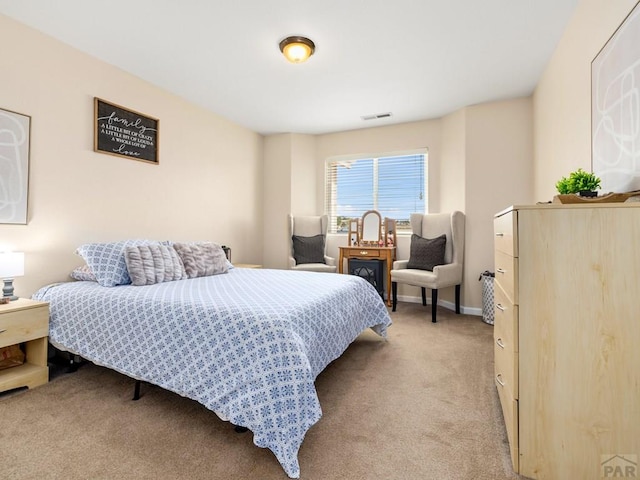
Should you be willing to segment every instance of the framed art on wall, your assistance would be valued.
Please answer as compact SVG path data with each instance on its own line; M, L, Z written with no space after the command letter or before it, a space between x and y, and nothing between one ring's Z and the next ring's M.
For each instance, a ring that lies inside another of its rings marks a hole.
M640 12L639 1L591 63L592 94L592 165L593 173L600 177L602 190L620 193L640 190Z
M159 164L158 150L159 120L140 113L103 100L96 97L94 101L95 126L94 139L94 151L133 159L155 164Z
M7 110L0 109L0 224L27 224L30 151L30 130L31 116Z

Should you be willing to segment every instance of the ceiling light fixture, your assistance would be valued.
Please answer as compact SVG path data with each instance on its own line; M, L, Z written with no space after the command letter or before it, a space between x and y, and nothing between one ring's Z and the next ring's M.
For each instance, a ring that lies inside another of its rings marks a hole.
M291 36L282 40L279 44L280 51L281 51L287 60L293 63L301 63L307 60L315 51L315 43L306 37L298 36Z

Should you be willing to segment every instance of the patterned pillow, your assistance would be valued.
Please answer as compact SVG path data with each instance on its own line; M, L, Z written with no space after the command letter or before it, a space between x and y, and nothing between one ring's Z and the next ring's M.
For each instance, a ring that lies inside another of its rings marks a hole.
M151 244L153 245L131 246L125 248L125 261L130 278L133 285L140 286L177 280L180 280L187 277L183 264L175 249L169 246L160 244Z
M324 254L324 248L325 240L324 235L320 234L312 237L305 237L293 235L292 238L293 244L294 258L296 262L296 265L314 263L325 263Z
M446 235L444 234L433 239L429 239L413 234L411 238L410 257L407 266L408 269L418 269L432 271L435 266L444 264L446 240Z
M83 258L90 269L94 274L98 283L103 286L110 287L118 285L130 284L131 280L128 273L125 261L124 252L125 248L129 246L137 246L142 245L157 244L158 242L150 240L135 239L109 243L97 243L85 244L79 247L75 252Z
M173 246L182 261L188 278L193 278L220 274L228 272L228 261L224 251L218 244L208 242L180 243L175 242Z
M95 276L87 264L82 266L78 267L71 272L70 275L71 278L80 281L90 281L95 282L97 281Z

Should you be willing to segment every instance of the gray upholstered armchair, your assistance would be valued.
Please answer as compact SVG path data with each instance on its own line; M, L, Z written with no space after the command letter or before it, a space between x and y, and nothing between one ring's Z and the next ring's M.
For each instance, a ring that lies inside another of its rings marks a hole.
M316 216L293 216L289 214L289 233L290 245L289 268L295 270L302 270L320 272L328 272L332 273L336 272L336 259L326 255L326 237L328 226L328 215Z
M436 313L438 289L447 287L455 286L455 303L456 313L460 314L460 289L462 281L465 227L465 215L458 210L452 213L432 214L412 214L410 218L413 233L425 239L434 239L444 234L446 238L444 253L444 263L433 267L432 271L415 268L408 268L409 260L399 260L394 262L391 272L392 290L392 310L396 311L397 297L397 284L401 283L421 287L423 305L426 305L426 287L432 290L432 322L436 323ZM412 254L415 252L412 245Z

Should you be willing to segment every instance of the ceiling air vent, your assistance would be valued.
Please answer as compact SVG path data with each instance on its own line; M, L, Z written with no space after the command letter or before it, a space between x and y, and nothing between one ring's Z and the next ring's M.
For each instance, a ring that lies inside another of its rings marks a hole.
M364 120L372 120L376 119L387 118L392 116L391 112L385 112L387 113L382 113L370 115L367 115L360 117Z

